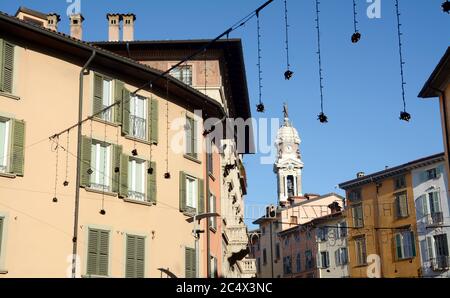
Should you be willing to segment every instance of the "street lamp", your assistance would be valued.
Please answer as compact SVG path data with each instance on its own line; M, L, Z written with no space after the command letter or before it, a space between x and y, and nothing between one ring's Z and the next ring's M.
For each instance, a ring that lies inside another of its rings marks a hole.
M206 218L207 219L211 218L220 217L221 216L217 213L205 213L201 214L197 214L193 216L186 219L187 223L194 223L193 235L195 239L196 262L196 278L199 278L199 243L198 243L200 236L200 234L206 232L204 231L199 229L200 223L201 220ZM211 272L207 272L208 278ZM209 258L206 262L210 262ZM209 253L207 253L207 258L209 255Z

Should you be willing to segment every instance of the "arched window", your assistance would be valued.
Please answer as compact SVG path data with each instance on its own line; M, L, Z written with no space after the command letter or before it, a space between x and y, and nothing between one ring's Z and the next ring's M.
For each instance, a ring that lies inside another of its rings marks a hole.
M295 192L294 180L294 176L290 175L288 176L287 177L287 191L288 197L292 197L296 195Z

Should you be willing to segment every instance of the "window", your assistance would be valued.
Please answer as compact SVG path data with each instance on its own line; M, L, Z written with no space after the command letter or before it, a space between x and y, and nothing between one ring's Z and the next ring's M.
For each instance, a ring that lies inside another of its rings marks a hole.
M125 272L126 278L145 278L145 237L138 236L132 235L127 235L126 240L126 268Z
M132 137L135 137L143 140L147 139L147 129L148 125L147 120L147 99L143 97L135 95L130 97L130 133Z
M263 250L263 265L266 265L267 263L267 255L265 247Z
M429 224L438 224L443 222L443 213L441 208L440 195L440 189L436 189L423 195L416 199L417 217L419 219L426 217Z
M441 235L436 235L434 236L435 248L435 253L436 259L434 262L434 267L440 269L445 269L449 267L449 252L448 245L447 234L439 234Z
M187 117L186 122L186 154L191 157L197 159L197 123L193 118Z
M308 270L313 269L314 265L314 259L313 261L312 251L309 250L305 252L305 269Z
M396 190L406 188L406 177L404 175L394 178L394 189Z
M318 241L327 241L328 237L328 228L326 227L320 227L319 229L318 227L317 233L318 231L317 239L318 237Z
M3 217L0 217L0 258L2 254L1 248L2 250L2 243L3 233L3 229L4 223L3 225L4 219Z
M135 200L140 201L145 201L146 199L145 191L146 187L145 183L146 181L146 175L147 171L145 166L146 162L138 159L130 158L128 164L128 197Z
M197 179L189 176L187 177L186 178L186 206L192 208L192 209L196 209L197 205Z
M356 254L356 261L358 266L365 265L367 264L367 260L366 243L365 237L355 238Z
M427 170L424 171L420 173L420 182L426 182L426 181L440 178L442 173L444 172L444 166L442 165L438 166L438 167Z
M364 225L363 207L361 203L352 207L353 221L353 223L354 227L358 228L362 228Z
M292 263L291 256L287 256L283 258L283 269L284 274L291 274L292 272Z
M0 117L0 173L5 173L14 174L19 176L23 176L24 168L24 154L25 132L25 122L17 120Z
M185 278L196 278L197 276L196 250L195 249L186 247L185 250Z
M293 197L297 194L295 194L294 180L294 176L290 175L288 175L286 180L287 182L287 193L289 198L292 197Z
M329 263L329 252L327 251L323 251L325 252L320 252L320 256L319 254L320 260L320 268L329 268L330 264Z
M14 55L14 47L12 44L0 39L0 73L3 75L0 75L0 91L7 93L13 93L13 87Z
M110 145L103 142L93 141L91 145L91 170L93 171L91 175L91 187L103 191L110 191L110 187L111 183L110 179L111 165L111 150Z
M0 117L0 171L1 173L5 173L8 171L9 143L10 123L9 119L1 119Z
M280 244L278 243L276 243L275 250L275 255L277 260L279 260L281 256L280 248Z
M432 216L435 214L441 213L442 214L439 191L433 191L435 192L431 192L428 194L429 200L429 205L430 209L429 209Z
M348 251L346 247L342 247L344 248L340 248L335 251L335 255L336 265L339 266L345 265L348 264Z
M348 198L350 202L357 202L361 201L361 190L359 189L355 190L353 190L348 193Z
M213 161L214 161L213 154L213 144L209 142L208 145L207 158L208 156L208 173L211 175L215 174L214 173L213 168L214 170Z
M213 256L211 256L211 265L210 278L218 278L218 267L217 258Z
M411 231L402 231L404 232L396 233L394 239L395 243L396 259L399 260L407 259L412 258L416 256L415 244L414 233Z
M177 67L170 72L171 76L172 76L177 79L190 86L192 86L192 66L188 65L183 65L185 66L181 66Z
M339 223L337 227L338 227L338 237L341 238L346 238L348 233L347 232L347 224L344 220L343 222Z
M296 270L297 274L299 272L301 272L301 255L299 252L296 257Z
M427 178L428 180L435 179L438 177L437 169L436 168L432 168L434 169L427 170Z
M209 213L215 213L216 211L216 198L215 196L211 194L208 208L209 206ZM209 218L210 224L210 228L214 229L212 230L217 230L217 218L215 217L211 217Z
M405 192L398 194L395 195L395 203L396 217L399 218L404 218L409 216L408 203L407 197L407 193Z
M94 229L89 229L88 242L87 270L87 275L102 276L108 276L109 272L109 239L110 233L109 231Z
M296 232L294 235L295 240L297 243L300 242L300 232Z

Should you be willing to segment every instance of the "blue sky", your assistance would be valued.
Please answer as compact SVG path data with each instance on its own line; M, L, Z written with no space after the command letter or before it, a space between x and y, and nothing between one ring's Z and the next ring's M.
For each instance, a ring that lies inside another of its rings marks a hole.
M257 89L256 24L253 20L230 36L243 39L244 51L251 102L254 117L282 117L282 102L289 103L290 117L302 137L301 151L305 167L303 175L304 192L325 194L333 191L343 193L334 186L354 177L359 170L369 173L443 151L443 146L438 101L417 99L417 94L449 45L450 16L442 12L440 6L443 0L400 0L404 48L406 91L408 110L412 115L412 122L408 123L397 120L402 107L398 50L394 0L381 0L381 19L369 19L366 14L367 4L365 0L358 0L359 25L362 39L356 46L349 41L353 31L352 0L321 0L321 30L324 77L325 112L330 122L324 126L315 119L320 110L314 0L288 0L290 17L291 64L295 75L291 81L284 81L283 74L285 69L283 0L275 0L261 15L262 36L263 100L266 106L266 114L256 114L254 107L258 99ZM137 14L136 39L148 40L213 38L264 2L263 0L171 0L157 1L81 0L81 10L86 19L84 26L84 39L89 40L107 40L106 12L131 12ZM249 184L247 206L276 203L276 180L271 165L261 165L259 154L245 158ZM12 14L22 5L45 12L57 12L63 16L60 30L68 33L68 20L65 13L69 4L64 0L39 1L35 0L10 0L0 2L0 10ZM249 224L256 215L252 214L246 219Z

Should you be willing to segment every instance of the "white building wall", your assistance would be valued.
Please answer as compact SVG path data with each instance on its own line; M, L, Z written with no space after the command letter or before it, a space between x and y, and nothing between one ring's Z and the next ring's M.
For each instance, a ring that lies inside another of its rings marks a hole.
M416 169L412 171L413 179L413 191L416 209L418 236L422 266L422 272L424 277L450 277L450 269L442 270L433 269L433 259L430 259L430 248L426 241L429 241L436 256L436 247L433 239L435 235L443 234L447 234L447 248L449 247L450 235L450 215L447 179L448 174L445 169L446 168L444 162L440 162L429 166ZM443 222L434 224L432 218L429 213L430 209L429 204L425 210L427 214L424 214L423 201L420 199L424 196L428 196L430 192L439 192L440 209L443 213ZM440 171L438 178L432 179L426 178L425 171L436 168Z

